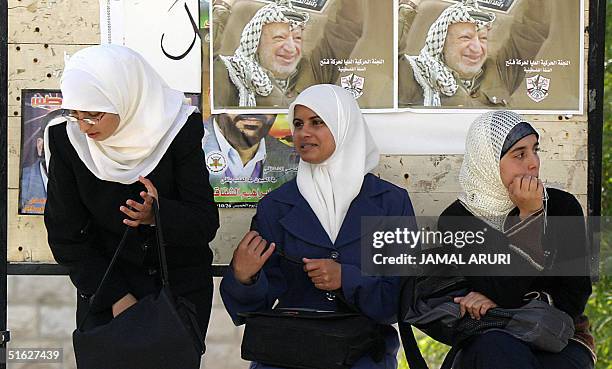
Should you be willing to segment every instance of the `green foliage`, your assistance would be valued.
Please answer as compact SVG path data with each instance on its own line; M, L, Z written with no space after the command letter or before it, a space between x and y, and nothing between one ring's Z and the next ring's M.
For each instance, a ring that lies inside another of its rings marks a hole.
M591 324L591 330L596 340L598 361L596 367L598 369L612 369L612 276L602 276L601 280L594 286L592 295L588 303L585 313L589 317Z
M602 215L612 216L612 99L610 95L612 92L612 0L607 0L606 20L605 63L604 86L604 117L603 140L602 167Z
M608 0L606 14L605 66L604 83L604 118L602 156L602 216L612 216L612 87L612 0ZM591 329L596 339L598 360L596 369L612 369L612 276L602 275L600 281L593 286L593 293L587 305L586 312L591 322ZM602 248L611 246L603 241ZM602 251L602 255L608 254Z
M446 354L450 348L450 347L434 340L417 329L414 329L416 339L419 347L424 358L430 369L435 369L439 368L443 361ZM399 362L398 369L409 369L404 353L402 351L399 356Z

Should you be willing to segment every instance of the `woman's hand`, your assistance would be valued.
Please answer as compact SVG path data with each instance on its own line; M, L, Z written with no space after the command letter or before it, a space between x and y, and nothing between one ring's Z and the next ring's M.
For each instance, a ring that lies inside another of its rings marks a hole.
M113 317L117 316L126 310L130 307L138 302L137 299L131 294L129 293L123 297L112 305L112 311Z
M463 317L466 312L474 319L479 320L483 316L484 316L489 309L499 306L494 302L485 296L480 293L476 292L470 292L469 294L463 297L458 297L454 298L454 302L460 304L461 317Z
M155 218L152 206L153 198L157 199L158 195L156 188L150 180L141 176L140 175L139 180L144 185L148 192L141 191L139 195L143 198L144 202L140 203L130 199L126 201L126 206L121 206L119 210L132 219L124 219L123 223L132 227L137 227L141 224L148 225L155 225Z
M332 259L313 259L303 258L304 266L304 271L308 273L308 275L316 288L328 291L333 291L341 288L341 265Z
M516 176L509 186L508 190L511 201L519 208L521 220L539 210L543 207L543 185L539 178L531 176Z
M275 247L275 243L271 243L267 250L264 250L268 242L260 236L257 231L249 231L243 238L233 253L232 266L235 278L242 284L251 284L253 276L257 274L274 251Z

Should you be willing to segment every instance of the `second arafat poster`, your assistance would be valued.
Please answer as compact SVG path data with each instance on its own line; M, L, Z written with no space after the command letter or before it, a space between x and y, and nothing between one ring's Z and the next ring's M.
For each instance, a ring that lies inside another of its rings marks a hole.
M398 11L398 108L415 110L432 109L438 111L452 109L510 109L527 113L570 114L581 114L583 98L583 2L577 0L400 0Z

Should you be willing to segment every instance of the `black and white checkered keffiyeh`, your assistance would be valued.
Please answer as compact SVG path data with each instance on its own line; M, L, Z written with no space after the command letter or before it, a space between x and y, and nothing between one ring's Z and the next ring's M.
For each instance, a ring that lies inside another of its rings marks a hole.
M267 96L272 92L273 85L268 76L257 60L257 53L263 26L270 23L289 23L292 30L296 27L303 27L309 18L308 13L296 11L290 0L278 0L259 9L242 31L239 46L233 56L220 56L228 71L232 83L239 89L239 107L256 107L256 95Z
M459 87L452 72L446 65L443 59L443 51L449 26L456 23L473 23L480 29L484 27L490 27L495 19L495 14L481 11L476 0L465 0L446 8L429 29L425 44L419 55L415 56L405 55L413 70L415 79L423 89L424 99L423 106L441 106L440 93L449 96L453 96Z

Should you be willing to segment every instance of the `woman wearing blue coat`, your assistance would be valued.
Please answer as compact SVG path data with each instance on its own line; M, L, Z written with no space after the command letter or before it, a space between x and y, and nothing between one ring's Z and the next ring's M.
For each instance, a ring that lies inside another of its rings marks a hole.
M378 164L379 154L357 104L352 96L342 88L331 85L315 85L302 92L288 109L295 148L301 158L296 179L285 184L261 200L254 219L258 232L252 231L246 234L234 252L232 263L221 283L221 295L227 310L237 326L244 323L237 313L260 311L272 308L294 307L337 311L336 293L340 291L346 299L364 314L380 323L389 325L396 322L399 290L399 278L366 276L361 274L360 225L362 216L413 216L414 212L406 191L369 173ZM396 368L399 343L396 331L390 325L385 337L386 345L385 358L377 363L368 355L361 358L352 368ZM289 259L301 260L303 265L289 262L274 250L284 252ZM250 368L265 369L271 368L255 361Z

